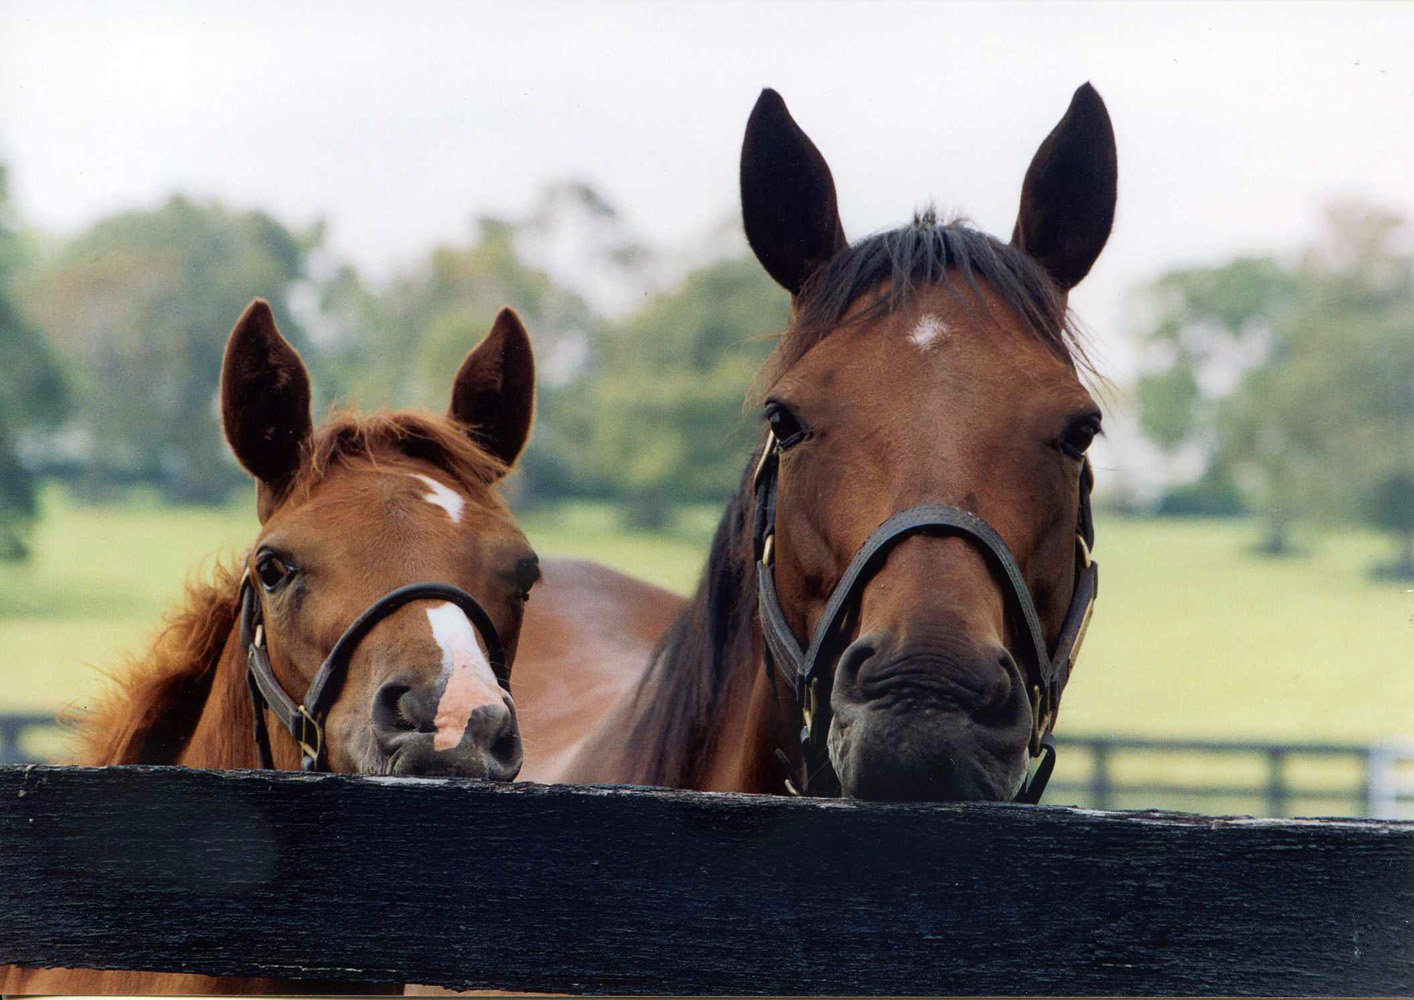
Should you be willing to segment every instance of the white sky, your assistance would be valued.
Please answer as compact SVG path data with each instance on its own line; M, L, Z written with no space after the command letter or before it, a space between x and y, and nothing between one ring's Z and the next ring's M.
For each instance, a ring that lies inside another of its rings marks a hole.
M523 211L542 183L574 175L597 185L650 243L669 248L690 245L735 208L737 159L743 124L761 86L775 86L832 165L849 235L898 224L929 199L999 235L1009 234L1022 175L1034 149L1062 113L1075 86L1090 79L1106 100L1116 127L1121 167L1119 212L1107 253L1071 300L1098 338L1101 365L1122 376L1133 363L1121 327L1121 292L1173 263L1212 261L1242 250L1289 250L1315 230L1320 202L1334 195L1364 195L1414 217L1414 5L1220 4L516 4L368 3L52 4L5 0L0 9L0 157L9 163L18 211L33 226L67 232L117 209L157 203L174 190L265 208L293 226L327 216L333 247L377 277L414 259L435 240L464 240L474 213Z

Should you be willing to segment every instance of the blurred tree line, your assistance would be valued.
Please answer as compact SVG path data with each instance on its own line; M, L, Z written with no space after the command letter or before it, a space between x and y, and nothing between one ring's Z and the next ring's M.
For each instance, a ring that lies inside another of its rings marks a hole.
M638 526L661 526L676 503L722 501L735 487L756 425L741 407L752 378L787 319L788 299L737 242L691 267L668 259L635 240L612 205L585 183L554 184L522 218L479 217L463 244L436 246L401 271L375 283L333 256L322 223L297 232L267 214L175 197L152 209L118 213L63 241L26 234L8 213L0 176L0 558L21 558L37 509L36 478L64 478L81 497L100 498L136 483L155 488L172 503L220 502L245 481L225 449L215 412L220 360L230 326L252 296L265 296L313 371L317 405L445 407L450 376L503 303L517 307L535 340L539 377L537 426L514 485L520 505L570 498L612 499ZM1403 220L1368 204L1331 205L1321 237L1294 260L1255 256L1165 273L1139 291L1136 330L1147 354L1137 393L1143 433L1166 450L1201 454L1203 475L1166 491L1159 513L1257 513L1265 524L1264 549L1288 552L1293 524L1312 519L1362 521L1392 532L1399 544L1387 572L1414 576L1414 267Z
M215 502L245 479L226 454L215 402L225 334L255 293L270 299L287 337L304 352L309 341L289 306L290 291L305 272L306 258L320 233L297 236L262 212L229 212L218 204L200 205L177 196L155 210L127 212L98 222L31 266L17 288L24 310L62 359L74 404L65 426L67 446L52 451L44 471L74 477L89 495L99 496L124 483L155 483L173 502Z
M1404 220L1375 206L1347 201L1327 207L1322 236L1293 261L1245 256L1214 267L1171 270L1143 289L1140 337L1148 353L1148 369L1138 383L1139 416L1144 434L1165 449L1200 448L1206 462L1200 479L1168 491L1158 509L1176 513L1256 512L1266 525L1261 550L1278 555L1292 551L1292 525L1304 520L1361 521L1388 531L1397 540L1394 558L1380 573L1414 578L1414 261Z
M246 481L224 446L216 408L220 363L229 328L253 295L270 299L283 331L304 355L313 375L317 410L338 405L445 408L452 374L504 303L517 307L535 341L539 381L537 426L513 487L521 505L573 497L618 500L639 525L661 525L677 501L722 499L735 487L754 426L740 410L751 378L787 318L787 296L745 255L713 260L658 283L664 290L644 297L643 284L670 266L628 235L613 207L587 184L555 184L523 219L478 218L465 245L441 245L386 280L375 284L328 252L322 223L298 233L266 214L176 196L154 209L123 212L62 241L24 240L9 219L0 214L0 342L7 354L0 385L0 555L23 557L25 533L36 514L36 479L63 478L80 498L101 499L140 483L174 503L220 503Z
M24 461L20 449L25 434L54 427L69 413L69 394L61 368L41 330L23 314L15 299L14 280L30 254L10 220L6 171L0 164L0 377L0 561L16 561L28 556L27 533L38 514L37 478L31 463Z

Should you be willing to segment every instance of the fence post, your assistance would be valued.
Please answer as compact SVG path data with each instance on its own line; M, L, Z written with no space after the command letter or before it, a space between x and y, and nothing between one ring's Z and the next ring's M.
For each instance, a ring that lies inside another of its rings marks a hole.
M1288 798L1285 777L1285 762L1288 754L1284 748L1276 747L1267 747L1268 765L1268 776L1267 797L1270 817L1285 817L1288 811Z
M1372 744L1366 751L1366 783L1367 815L1373 818L1398 819L1403 812L1401 807L1402 789L1398 769L1399 761L1410 759L1411 753L1407 747L1391 743Z
M1385 786L1383 761L1384 755L1381 745L1370 745L1363 754L1364 772L1361 796L1362 800L1363 814L1367 817L1376 817L1382 815Z
M1112 809L1112 782L1109 770L1109 763L1111 746L1108 740L1096 740L1093 745L1092 786L1093 808L1100 810Z
M18 739L19 733L24 725L23 721L13 718L0 716L0 764L12 764L21 762L19 754Z

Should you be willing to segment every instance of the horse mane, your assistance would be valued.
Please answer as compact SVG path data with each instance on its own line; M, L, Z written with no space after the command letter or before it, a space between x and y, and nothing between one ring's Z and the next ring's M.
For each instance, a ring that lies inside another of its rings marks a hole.
M661 638L634 693L636 718L628 738L630 745L656 746L658 750L638 779L644 783L690 788L710 750L717 707L735 679L734 672L753 668L757 629L752 627L757 583L752 540L753 500L749 467L716 529L705 568L694 597Z
M1066 301L1042 267L1031 256L957 220L939 224L931 207L917 214L909 225L871 235L839 251L807 279L795 301L792 321L756 382L758 387L772 384L835 329L872 320L905 307L919 286L939 285L959 292L957 277L985 311L988 307L978 281L984 281L1021 320L1023 328L1074 369L1094 374ZM710 752L720 703L741 672L754 669L760 625L755 624L757 579L751 535L754 502L749 475L760 456L758 448L719 524L695 596L660 640L634 693L636 712L629 743L659 747L658 757L645 763L641 782L691 788ZM883 288L888 289L866 308L850 311L856 301Z
M127 656L114 678L118 687L92 710L69 712L65 720L78 731L78 762L93 765L144 763L173 763L190 740L212 689L220 658L237 624L239 585L245 557L238 561L217 561L209 579L188 581L184 602L171 613L145 653ZM406 409L363 416L342 410L331 415L306 443L300 469L289 486L288 499L303 500L339 465L376 464L384 456L425 461L446 472L471 495L502 507L505 503L491 486L505 475L508 467L477 444L472 430L446 416Z
M211 688L226 641L235 626L238 612L237 598L241 567L231 562L217 562L209 580L194 580L187 583L185 602L170 614L146 653L128 656L116 676L117 688L89 713L71 713L66 720L78 729L80 763L96 766L139 763L173 763L191 736Z

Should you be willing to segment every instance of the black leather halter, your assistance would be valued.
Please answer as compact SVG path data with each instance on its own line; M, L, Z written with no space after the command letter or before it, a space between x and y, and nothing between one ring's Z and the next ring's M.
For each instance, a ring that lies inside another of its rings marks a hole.
M1075 585L1067 614L1051 653L1027 584L1013 555L999 534L982 518L957 506L921 504L890 516L868 536L835 586L807 647L794 634L778 601L772 570L777 486L780 447L770 432L752 481L756 502L753 536L758 580L758 605L767 671L782 676L793 692L804 722L800 737L803 767L797 783L787 780L788 790L805 794L839 794L839 784L827 752L833 672L825 669L823 650L843 624L872 573L877 570L888 550L909 534L959 534L981 547L1004 583L1005 592L1025 624L1029 640L1024 655L1031 684L1032 729L1030 755L1042 758L1014 801L1036 804L1055 766L1055 749L1051 736L1060 697L1079 653L1098 588L1098 568L1090 556L1094 535L1090 502L1091 476L1088 466L1082 471L1077 530L1078 559ZM778 752L790 771L788 756Z
M254 716L253 733L262 768L274 769L264 710L267 706L301 747L301 770L320 771L327 767L323 729L325 716L338 696L338 690L357 646L379 622L410 602L418 600L440 600L454 604L466 614L486 644L488 660L502 686L509 692L509 670L504 646L486 610L467 592L450 584L427 582L410 584L391 591L374 602L347 627L317 671L300 704L288 695L275 677L266 652L261 602L248 567L240 582L240 640L246 652L247 678Z

